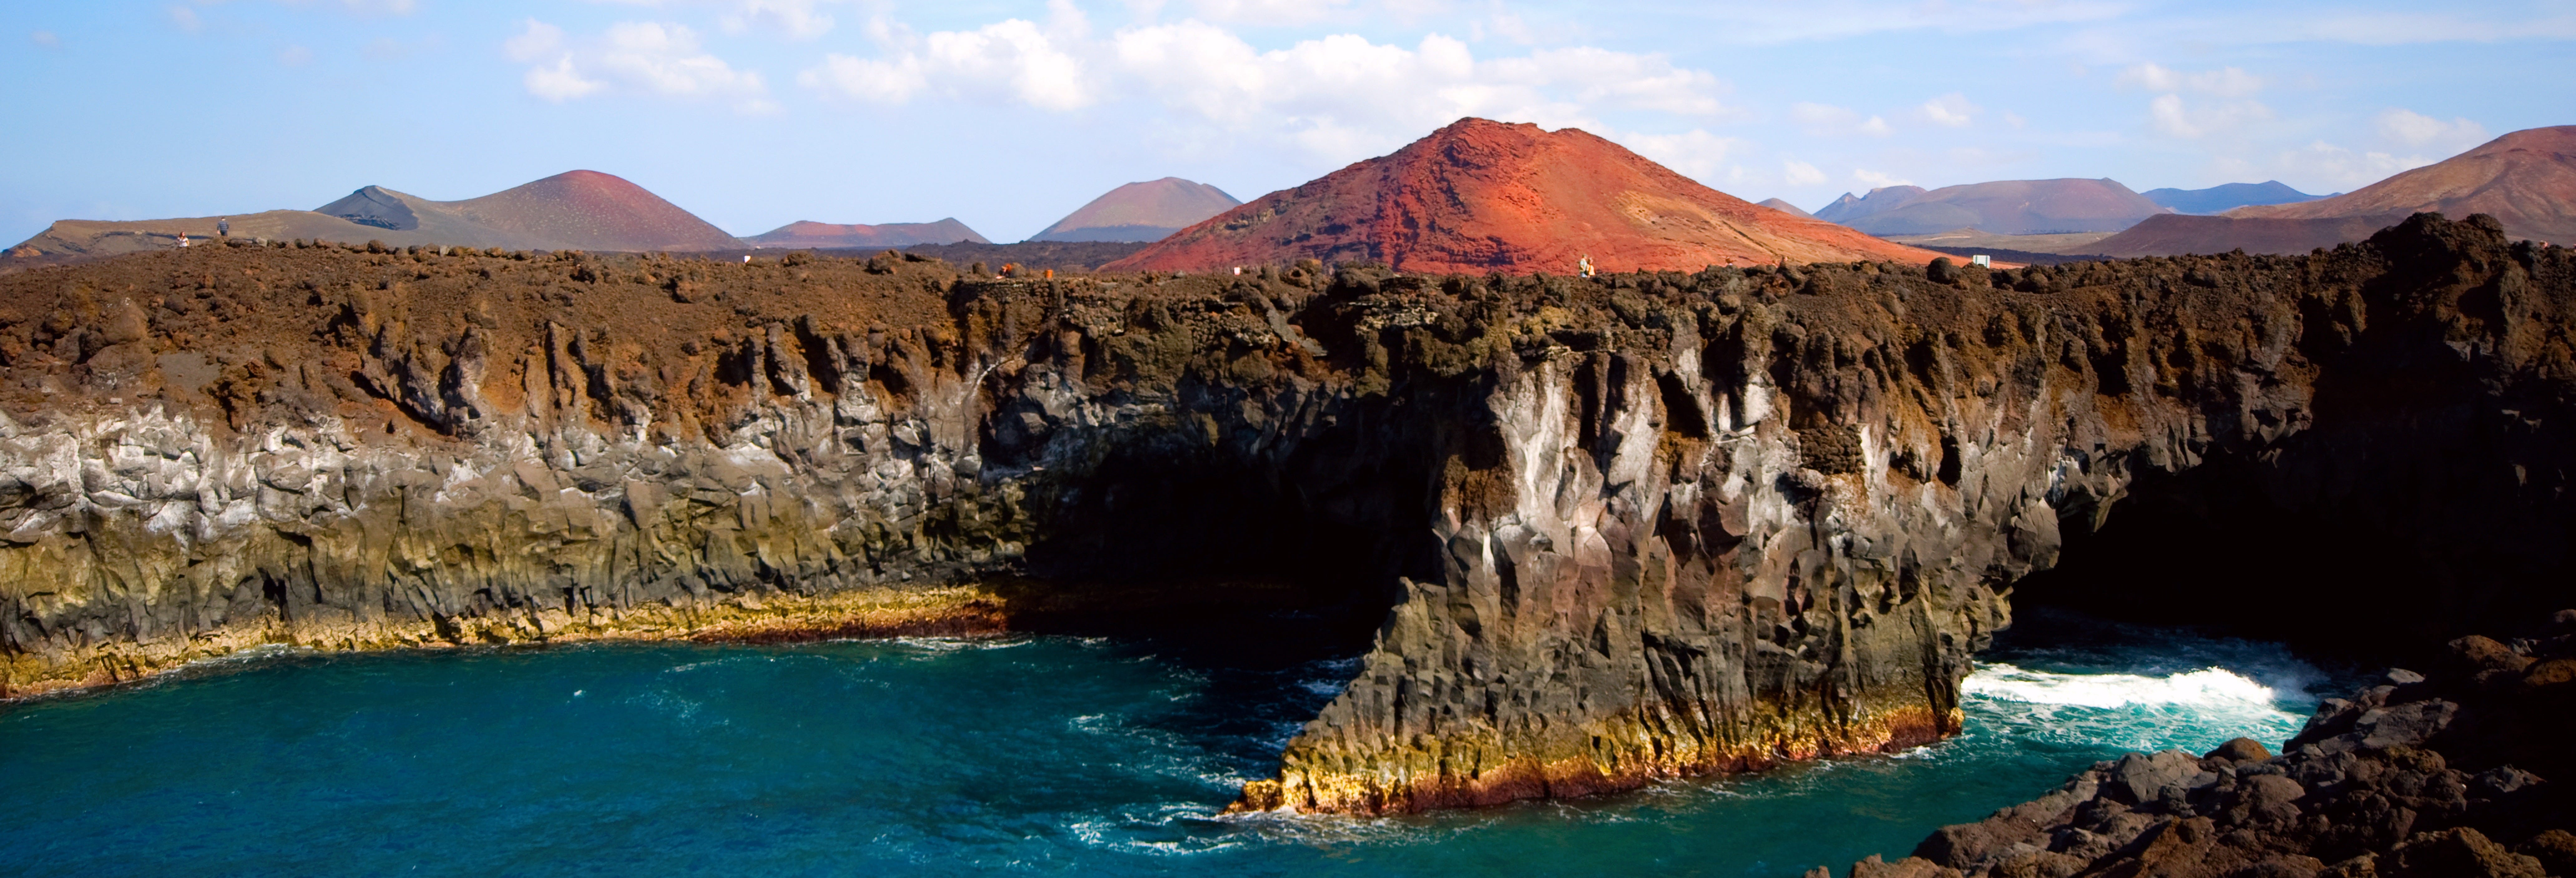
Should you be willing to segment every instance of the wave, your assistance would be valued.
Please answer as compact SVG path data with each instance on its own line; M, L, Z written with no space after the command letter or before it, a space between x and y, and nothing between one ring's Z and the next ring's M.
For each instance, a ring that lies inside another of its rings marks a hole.
M2020 703L2109 708L2160 705L2272 709L2281 700L2276 689L2225 668L2211 667L2159 677L2132 673L2078 674L2027 670L2007 663L1982 665L1962 683L1963 694Z

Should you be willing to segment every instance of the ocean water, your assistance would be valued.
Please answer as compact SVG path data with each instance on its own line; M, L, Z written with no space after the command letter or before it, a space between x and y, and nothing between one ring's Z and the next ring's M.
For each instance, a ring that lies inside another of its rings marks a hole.
M1786 876L1880 852L1899 857L1937 825L1973 819L2051 788L2092 762L2133 748L2207 748L2242 733L2275 744L2295 731L2329 677L2272 645L2030 614L1967 683L1965 735L1903 754L1826 761L1757 775L1675 782L1624 795L1398 818L1215 816L1244 781L1272 771L1279 747L1357 665L1349 658L1273 656L1229 660L1188 644L1067 637L836 642L795 646L591 646L329 656L279 653L227 661L139 686L0 708L0 874L33 876L354 875L1303 875L1622 874Z

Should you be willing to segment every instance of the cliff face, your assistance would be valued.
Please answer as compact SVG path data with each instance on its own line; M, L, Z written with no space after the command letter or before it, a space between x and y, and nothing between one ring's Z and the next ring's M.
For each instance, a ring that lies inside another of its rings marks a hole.
M2440 527L2384 544L2391 558L2514 557L2524 571L2564 571L2568 304L2576 283L2566 251L2505 244L2495 227L2426 217L2330 256L2096 263L2005 272L1872 263L1569 278L1397 276L1376 268L1002 282L897 257L752 263L229 247L1 276L0 627L11 694L105 682L264 642L344 648L598 637L742 637L992 630L1066 604L1130 601L1132 583L1177 583L1154 600L1225 601L1235 580L1287 576L1313 598L1383 618L1357 679L1288 746L1278 778L1252 784L1237 807L1376 812L1622 789L1660 777L1920 743L1957 729L1956 684L2007 611L2009 583L2057 561L2063 535L2096 529L2129 490L2218 462L2273 473L2289 510L2421 501L2389 522L2442 518ZM2456 582L2451 597L2368 617L2455 626L2566 598L2563 578ZM2384 462L2448 456L2473 479L2439 486Z

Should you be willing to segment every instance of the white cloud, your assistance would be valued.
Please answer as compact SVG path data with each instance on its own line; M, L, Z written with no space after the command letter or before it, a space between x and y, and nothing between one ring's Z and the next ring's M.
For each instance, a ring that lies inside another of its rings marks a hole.
M1946 127L1964 127L1972 124L1974 115L1982 109L1968 101L1962 93L1954 92L1927 101L1917 109L1918 116L1928 122Z
M1787 159L1784 163L1784 181L1791 187L1820 184L1828 181L1829 177L1811 164Z
M521 33L504 42L503 49L508 58L516 62L525 63L558 53L563 43L563 30L559 27L530 18L524 20Z
M1697 129L1680 134L1664 135L1631 134L1617 139L1622 143L1639 154L1690 177L1704 181L1718 179L1720 169L1731 155L1748 144L1744 139L1718 135Z
M37 30L30 33L29 38L34 45L50 48L58 46L60 41L57 35L52 32L44 30Z
M2491 136L2483 126L2463 117L2446 122L2401 108L2390 108L2374 118L2377 131L2383 139L2417 149L2434 149L2449 154L2454 154L2488 141Z
M738 70L723 60L701 50L697 35L688 27L652 22L624 22L613 25L601 37L567 41L561 28L527 18L520 34L503 43L504 52L516 62L531 63L522 80L529 93L557 103L612 90L670 97L724 100L745 111L764 111L776 108L766 98L766 86L758 72Z
M1085 63L1039 25L1023 19L1009 19L972 31L940 31L917 40L881 22L874 28L885 42L913 43L882 59L864 59L838 54L827 55L823 66L800 73L800 84L863 100L897 105L934 86L946 95L1018 102L1049 110L1071 110L1090 105L1098 97Z
M539 65L530 68L523 77L524 85L531 94L557 103L591 94L605 87L603 83L583 78L575 69L571 56L565 55L552 65Z
M2376 182L2396 173L2434 163L2434 159L2421 155L2398 156L2380 151L2355 151L2319 140L2304 148L2281 152L2273 163L2280 176L2323 181L2323 187L2348 191Z
M1902 185L1913 185L1912 181L1882 172L1856 168L1851 173L1852 179L1862 185L1871 189Z
M918 35L882 20L871 27L883 49L874 59L835 54L799 76L800 83L832 96L896 105L930 95L1063 112L1111 102L1142 101L1161 105L1181 122L1229 134L1282 138L1326 157L1347 160L1383 151L1466 115L1554 125L1598 125L1591 112L1624 109L1713 119L1733 112L1722 100L1727 85L1705 71L1681 67L1662 56L1579 47L1536 50L1520 56L1479 59L1465 41L1433 33L1412 46L1377 42L1355 34L1330 34L1264 52L1225 27L1192 18L1173 23L1136 25L1096 38L1070 6L1060 5L1047 26L1015 18L973 29Z
M2253 123L2271 120L2275 116L2268 106L2251 100L2218 102L2214 105L2195 106L2186 102L2180 95L2168 93L2152 99L2149 105L2150 124L2158 132L2169 136L2190 139L2216 134L2233 133Z
M830 31L836 23L833 17L818 10L819 0L734 0L720 19L721 26L729 32L738 32L757 27L773 28L795 39L815 39Z
M1887 137L1893 132L1883 117L1875 115L1863 119L1858 112L1833 105L1802 102L1792 105L1790 116L1808 134L1819 136L1836 136L1856 133L1876 137Z
M311 62L314 54L306 47L299 45L291 45L278 52L276 58L281 65L288 66L301 66Z
M202 29L203 25L202 19L194 10L184 6L172 5L167 8L167 12L174 26L186 32L194 33Z
M1350 0L1194 0L1190 4L1197 18L1214 21L1266 26L1278 26L1312 24L1335 16L1348 8Z
M2135 85L2150 91L2165 92L2189 91L2224 98L2248 97L2258 92L2265 84L2263 80L2235 66L2195 73L2179 72L2148 61L2126 68L2115 80L2115 84L2124 86Z

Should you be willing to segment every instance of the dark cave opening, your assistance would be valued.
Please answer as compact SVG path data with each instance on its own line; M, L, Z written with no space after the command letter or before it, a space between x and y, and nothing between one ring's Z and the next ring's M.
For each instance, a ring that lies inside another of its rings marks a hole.
M1185 430L1157 440L1117 442L1086 479L1058 487L1049 502L1049 536L1027 548L1022 619L1031 630L1142 639L1229 665L1264 665L1360 655L1402 594L1399 578L1427 579L1441 575L1430 523L1438 480L1408 442L1385 442L1344 427L1307 439L1291 454L1247 455L1234 443L1209 443Z
M2539 622L2566 589L2547 535L2517 551L2499 551L2492 542L2462 538L2457 531L2478 529L2459 508L2471 494L2426 466L2412 473L2392 468L2355 483L2320 488L2322 468L2288 455L2259 460L2222 454L2178 473L2146 469L2112 505L2099 530L2089 527L2090 505L2061 510L2063 545L2057 564L2014 583L2012 600L2018 607L2060 607L2115 621L2191 626L2232 636L2278 641L2318 658L2374 662L2424 660L2450 638L2481 632L2503 635ZM2493 577L2518 577L2541 588L2488 588ZM2451 520L2451 528L2427 528L2426 520Z

